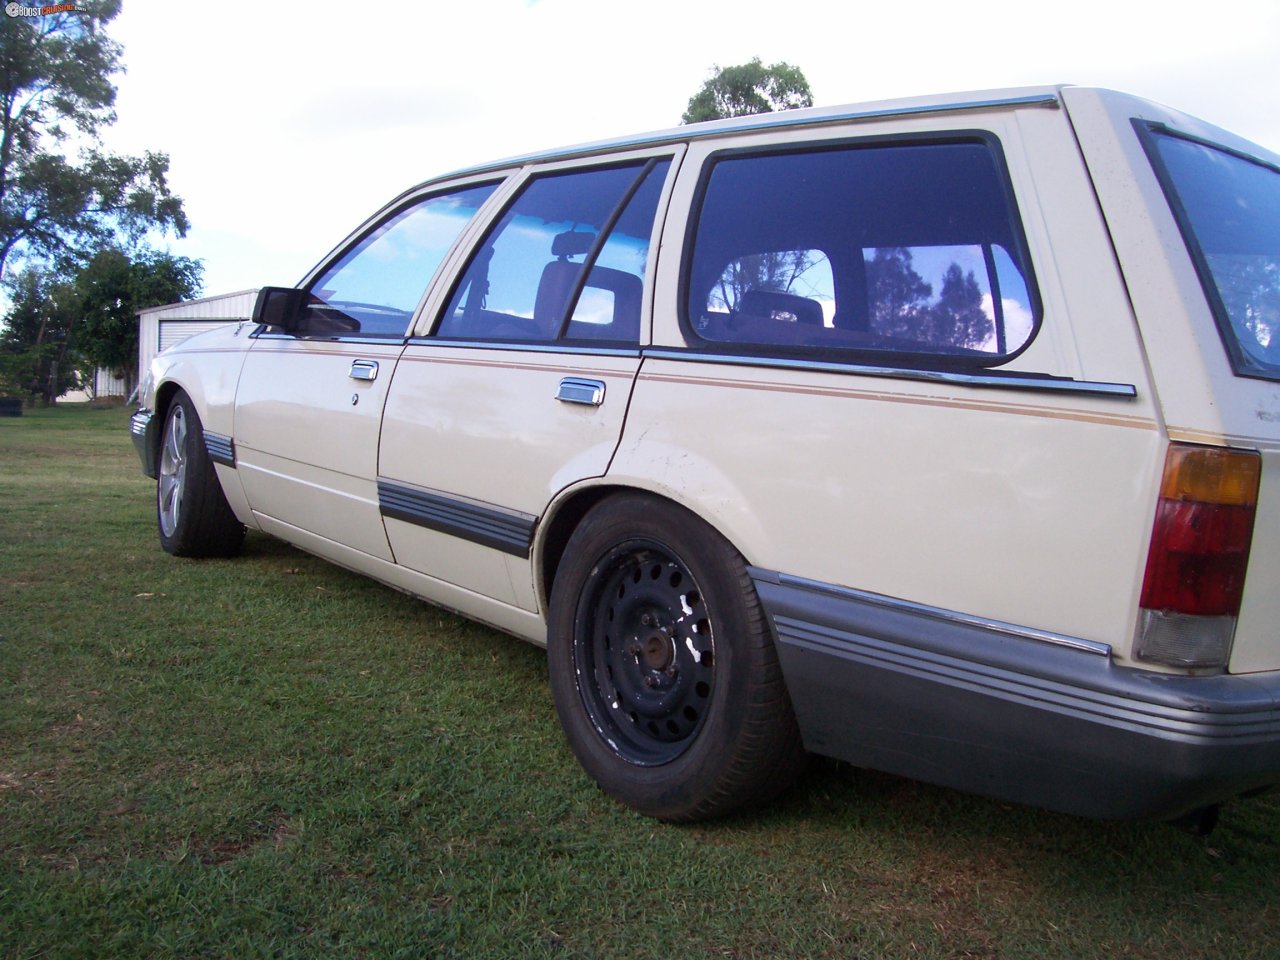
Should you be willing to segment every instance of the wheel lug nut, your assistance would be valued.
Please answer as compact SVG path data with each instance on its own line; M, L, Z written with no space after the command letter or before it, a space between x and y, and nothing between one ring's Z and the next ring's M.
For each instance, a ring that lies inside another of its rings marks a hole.
M654 621L653 615L646 613L641 616L641 622L643 626L650 627L654 625Z
M652 688L656 685L657 681L656 677L650 675L644 677L643 682L644 686L648 688Z

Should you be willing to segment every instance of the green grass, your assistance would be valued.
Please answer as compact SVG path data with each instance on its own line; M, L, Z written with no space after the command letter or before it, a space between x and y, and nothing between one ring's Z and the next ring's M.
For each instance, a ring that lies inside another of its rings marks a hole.
M710 826L672 827L638 817L602 796L576 766L557 729L541 652L252 533L236 561L182 561L163 554L155 536L151 483L141 476L127 433L127 410L60 407L0 421L0 958L383 957L729 958L832 957L1238 958L1280 956L1280 800L1265 796L1227 806L1215 834L1202 840L1161 824L1099 823L1002 804L823 761L779 802Z

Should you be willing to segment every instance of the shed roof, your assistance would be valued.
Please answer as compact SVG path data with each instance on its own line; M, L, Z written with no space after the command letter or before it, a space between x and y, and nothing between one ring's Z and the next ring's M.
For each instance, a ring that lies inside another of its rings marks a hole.
M143 309L138 312L139 317L154 317L159 320L236 320L248 318L251 314L258 291L254 288L241 291Z

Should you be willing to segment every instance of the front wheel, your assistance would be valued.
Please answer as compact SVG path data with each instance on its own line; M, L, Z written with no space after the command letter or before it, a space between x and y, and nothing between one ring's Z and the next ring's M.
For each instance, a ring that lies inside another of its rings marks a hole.
M204 442L203 427L187 393L179 391L174 397L165 415L158 469L157 490L157 518L161 545L170 554L187 557L229 557L238 554L243 544L245 529L228 505Z
M646 814L677 822L709 818L770 797L786 787L803 764L804 754L767 622L741 556L718 533L680 507L647 495L631 494L608 498L588 514L568 542L553 588L549 616L548 657L553 697L569 744L586 770L608 794Z

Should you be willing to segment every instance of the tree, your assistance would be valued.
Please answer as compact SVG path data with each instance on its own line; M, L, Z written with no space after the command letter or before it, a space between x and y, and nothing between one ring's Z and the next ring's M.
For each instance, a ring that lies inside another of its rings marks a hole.
M72 330L79 309L73 285L65 279L39 266L31 266L11 277L7 283L11 306L0 335L0 395L41 395L47 402L78 385L76 365L70 351Z
M871 327L875 332L888 336L921 339L918 329L922 316L928 311L928 303L932 296L932 286L915 271L911 249L903 247L881 247L875 249L873 257L865 263L869 295Z
M167 185L168 156L150 151L138 158L104 153L97 142L101 130L115 121L113 74L121 70L121 46L106 35L104 28L120 11L120 0L81 0L73 10L53 7L49 13L2 17L0 27L0 272L14 255L65 265L85 259L107 243L138 244L151 230L173 230L181 237L189 226L180 200ZM78 147L76 158L67 156L73 146Z
M872 330L881 335L919 342L938 348L981 349L993 339L994 322L984 308L982 290L973 271L966 273L957 262L950 263L941 277L941 290L935 299L932 285L915 270L911 249L903 247L884 247L876 249L872 258L866 262Z
M0 394L36 394L49 403L68 390L91 381L95 367L119 371L131 388L137 381L138 311L144 308L191 298L200 294L203 268L199 261L154 250L129 253L116 247L99 251L84 267L68 276L39 265L30 265L13 275L6 284L12 304L0 336Z
M819 259L811 250L773 251L745 255L731 261L718 280L709 302L714 306L721 306L729 311L735 310L743 295L751 289L792 294L794 285Z
M137 312L145 308L193 298L201 292L203 267L199 261L154 250L147 250L131 256L120 249L109 248L99 252L75 277L74 286L79 314L74 343L85 368L100 367L121 372L129 388L136 384L139 328Z
M995 332L993 319L989 317L983 307L983 295L973 271L966 273L953 261L944 272L938 301L929 312L932 328L928 337L929 342L969 349L981 349L984 344L994 339Z
M727 67L712 66L712 75L689 101L681 123L692 123L707 120L756 114L812 106L813 99L808 82L799 68L781 61L765 67L757 56L745 64Z

